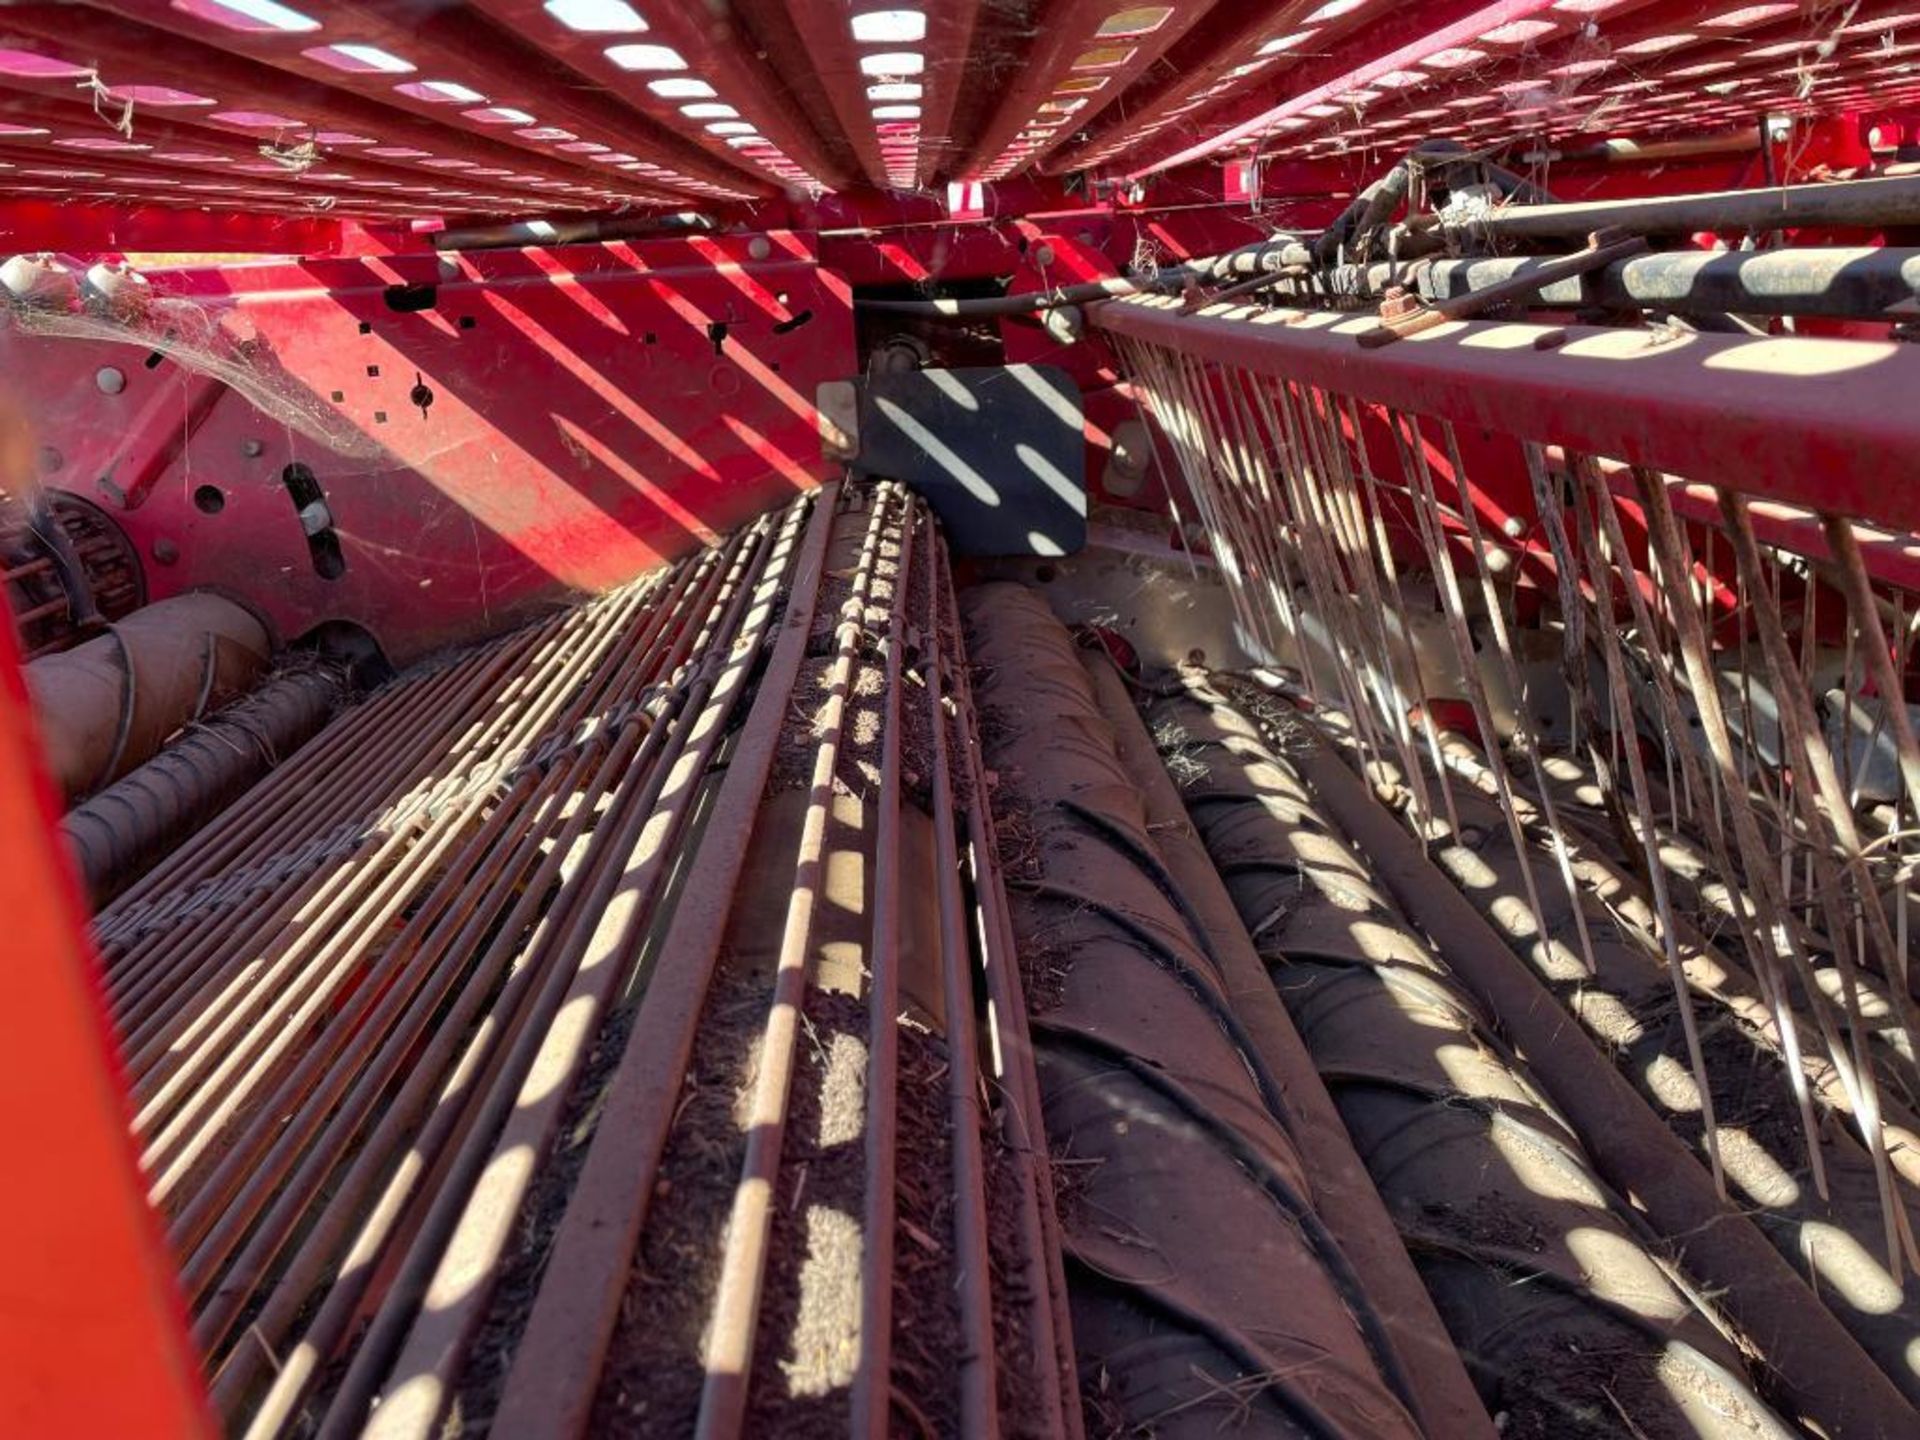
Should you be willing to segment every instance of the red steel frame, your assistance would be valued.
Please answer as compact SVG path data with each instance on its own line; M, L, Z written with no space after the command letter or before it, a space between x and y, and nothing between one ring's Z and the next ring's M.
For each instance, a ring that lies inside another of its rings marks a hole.
M1251 23L1212 38L1212 50L1181 56L1171 78L1144 94L1123 123L1104 126L1045 167L1052 172L1105 164L1136 180L1237 149L1288 159L1407 147L1433 133L1475 144L1589 132L1628 135L1754 125L1763 112L1800 116L1905 103L1916 93L1916 80L1903 66L1920 48L1916 13L1898 0L1873 0L1841 15L1787 2L1703 6L1688 0L1582 0L1574 5L1525 0L1394 6L1371 2L1318 22L1311 4L1278 8L1266 26Z
M174 1265L147 1204L131 1136L130 1118L82 907L62 850L53 841L58 801L45 777L11 627L0 627L0 834L7 837L0 892L9 932L6 1003L0 1006L0 1052L7 1076L0 1086L0 1128L9 1149L8 1182L0 1187L0 1234L6 1234L5 1301L0 1310L0 1434L43 1437L138 1435L164 1440L209 1435L198 1372L174 1284Z
M282 5L278 24L248 19L225 0L96 0L85 5L21 4L0 9L0 235L13 227L7 205L80 200L127 208L199 210L400 223L619 209L701 209L763 229L792 223L776 214L835 193L906 224L945 181L1079 173L1143 183L1154 207L1185 203L1195 178L1220 197L1219 159L1254 153L1268 166L1266 195L1280 201L1365 182L1387 157L1432 134L1484 146L1753 130L1766 112L1803 120L1895 110L1920 98L1920 17L1905 0L1873 0L1843 8L1801 0L1443 0L1415 6L1380 0L1167 1L1046 0L1023 29L975 0L906 0L865 8L820 0L739 0L720 20L699 0L591 7L512 0L409 9L339 0ZM1802 164L1835 158L1821 141ZM1916 136L1900 121L1889 144Z
M1358 338L1378 322L1310 312L1214 310L1183 316L1179 301L1145 298L1099 306L1094 322L1102 331L1174 347L1212 361L1356 395L1363 400L1608 457L1796 506L1877 522L1895 531L1920 532L1920 492L1888 481L1911 473L1920 449L1920 409L1902 399L1920 392L1920 352L1902 343L1695 334L1664 340L1645 331L1458 322L1376 349L1362 349Z

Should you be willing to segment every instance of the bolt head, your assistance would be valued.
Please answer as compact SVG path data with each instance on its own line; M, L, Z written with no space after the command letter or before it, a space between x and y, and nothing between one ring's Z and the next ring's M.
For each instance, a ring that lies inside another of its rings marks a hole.
M106 366L99 369L96 373L96 385L101 392L108 395L119 395L126 389L127 380L124 372L116 367Z
M1382 300L1380 307L1380 313L1383 318L1390 320L1404 317L1419 310L1421 301L1404 287L1398 285L1389 287Z
M176 564L180 557L180 552L176 543L165 537L158 537L152 543L150 550L151 556L156 563L168 566Z
M0 265L0 286L17 301L42 308L61 310L72 309L78 298L78 281L72 272L49 252L16 254Z
M89 302L114 314L131 316L142 310L150 300L151 284L144 275L125 263L102 261L89 268L84 277L84 288Z
M242 454L248 458L258 458L264 454L265 447L263 442L254 438L248 438L242 442Z
M748 247L748 256L754 261L764 261L770 258L772 254L772 246L770 240L764 236L755 236L750 241Z

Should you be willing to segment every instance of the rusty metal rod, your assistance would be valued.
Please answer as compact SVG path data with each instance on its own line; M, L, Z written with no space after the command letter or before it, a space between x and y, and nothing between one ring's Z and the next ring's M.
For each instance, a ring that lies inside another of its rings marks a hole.
M574 1077L585 1060L599 1019L630 976L655 903L699 794L699 783L726 731L773 615L769 600L785 578L801 514L791 509L781 535L768 530L759 544L741 554L702 626L684 632L691 642L678 657L691 666L686 695L640 800L648 818L623 860L606 868L601 888L583 905L573 976L516 1085L497 1088L506 1116L489 1148L476 1156L472 1182L462 1184L458 1166L421 1227L415 1250L450 1227L424 1289L424 1307L412 1315L405 1343L390 1362L400 1386L383 1397L364 1433L370 1437L425 1436L437 1425L537 1164L550 1150ZM359 1428L351 1369L321 1434ZM383 1312L404 1319L416 1296L403 1268ZM378 1317L355 1357L372 1375L382 1350Z
M897 1207L895 1166L899 1126L899 1039L903 856L901 783L906 631L918 526L911 512L901 531L888 628L881 642L886 691L878 805L870 962L866 1133L863 1142L866 1171L862 1218L863 1241L859 1329L863 1346L850 1397L853 1435L884 1440L891 1422L894 1253ZM937 627L925 625L919 643L937 649Z
M933 719L935 860L941 961L948 1036L947 1096L955 1201L954 1235L960 1319L960 1423L963 1434L989 1438L1000 1434L987 1220L985 1163L982 1150L982 1097L975 1015L973 964L960 874L953 784L952 717L945 702L947 657L938 641L943 627L936 623L924 654L923 677ZM938 606L949 585L943 572L931 591Z
M852 589L838 626L828 700L819 721L809 798L775 972L772 1001L763 1036L749 1112L750 1135L733 1201L707 1342L706 1372L696 1433L703 1440L722 1440L739 1434L744 1420L765 1265L771 1238L773 1189L778 1177L816 907L823 889L826 832L834 778L863 627L864 611L886 517L900 503L898 486L878 486Z
M1053 1375L1041 1421L1041 1432L1081 1440L1085 1434L1054 1181L1047 1145L1028 1008L1008 906L968 662L956 665L951 696L959 731L968 741L961 747L969 861L975 903L979 911L988 1039L996 1084L1003 1088L1007 1101L1000 1137L1004 1157L1018 1176L1023 1237L1023 1284L1014 1288L1026 1297L1038 1359ZM954 635L961 634L960 609L949 565L942 566L941 606Z
M239 983L227 986L217 1005L183 1013L184 1028L170 1027L131 1052L133 1068L148 1067L135 1079L136 1125L148 1133L148 1164L159 1166L181 1135L181 1127L209 1105L228 1113L240 1097L221 1082L257 1055L284 1057L298 1031L278 1024L286 1016L297 1026L319 1009L356 966L354 938L373 935L406 905L415 875L427 873L489 796L482 790L415 825L411 822L391 832L369 855L354 855L291 917L296 933L259 971L263 984L248 984L244 968ZM482 735L508 740L538 732L567 693L557 687L545 700L529 690L525 704L509 704L483 726ZM571 679L592 649L584 649L562 675Z
M580 1436L586 1428L606 1347L613 1329L701 1012L726 928L757 812L806 647L840 490L826 487L811 511L779 637L715 804L701 861L676 909L674 931L659 960L627 1045L609 1084L602 1119L551 1248L546 1276L534 1299L495 1414L494 1428L504 1435L545 1431L558 1437Z
M486 1018L448 1080L469 1102L436 1106L426 1129L411 1146L422 1158L392 1178L374 1211L331 1209L328 1227L336 1236L349 1225L360 1225L353 1251L371 1260L381 1252L391 1228L406 1212L407 1198L432 1164L458 1132L474 1133L459 1117L490 1095L511 1098L512 1082L500 1079L514 1070L506 1046L523 1055L541 1032L533 1019L542 1005L550 1015L568 974L567 960L569 921L577 922L590 886L599 884L621 835L630 837L645 821L650 809L644 802L663 770L650 759L626 760L618 742L606 758L595 763L606 784L626 775L632 783L615 791L619 798L614 810L599 818L593 842L584 846L562 843L553 850L577 864L556 902L525 942L525 959L507 985L516 1002L510 1011L503 1004ZM290 1376L285 1368L253 1422L260 1429L297 1397L311 1375L304 1362L351 1313L357 1295L371 1276L350 1268L326 1300L290 1366L305 1372ZM655 757L664 749L669 727L632 711L622 728L630 733L643 730L642 752ZM227 1367L215 1389L229 1403L239 1398L246 1376ZM381 1173L357 1161L347 1189L361 1194ZM491 947L494 956L520 947L520 926L508 925ZM645 680L655 667L683 649L677 639L633 674L635 682ZM432 1084L411 1087L410 1108L423 1104ZM382 1134L393 1133L393 1141L370 1145L376 1152L404 1137L405 1127L395 1130L383 1121ZM590 791L574 814L582 822L595 808ZM276 1311L276 1326L291 1318L289 1306ZM667 695L659 701L677 709L679 699ZM438 1071L422 1073L430 1083L441 1079Z

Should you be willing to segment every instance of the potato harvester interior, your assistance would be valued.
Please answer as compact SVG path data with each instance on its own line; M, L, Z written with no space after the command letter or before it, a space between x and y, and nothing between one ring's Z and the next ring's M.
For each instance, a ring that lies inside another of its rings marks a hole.
M1912 1440L1920 1431L1920 14L1913 0L27 0L0 4L0 593L0 1437L448 1440L622 1437L1084 1440Z

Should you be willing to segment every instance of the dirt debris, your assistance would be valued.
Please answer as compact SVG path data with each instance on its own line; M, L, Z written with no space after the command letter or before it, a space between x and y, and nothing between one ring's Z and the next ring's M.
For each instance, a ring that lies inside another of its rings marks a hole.
M850 1424L850 1391L860 1352L868 1037L867 1005L854 997L812 989L802 1005L802 1033L793 1076L752 1370L748 1394L747 1433L788 1436L844 1435Z
M605 1363L590 1427L592 1434L620 1440L691 1432L704 1378L705 1331L718 1282L729 1214L746 1147L745 1108L755 1084L758 1048L770 998L770 987L723 964L699 1028L675 1125L667 1143L631 1277Z
M899 1033L899 1099L895 1191L897 1203L891 1363L895 1396L911 1396L912 1412L896 1402L890 1428L897 1435L919 1435L922 1419L935 1436L959 1433L958 1361L961 1335L955 1280L955 1196L950 1156L950 1114L945 1091L948 1062L944 1040L917 1026L901 1025Z

